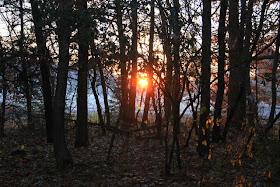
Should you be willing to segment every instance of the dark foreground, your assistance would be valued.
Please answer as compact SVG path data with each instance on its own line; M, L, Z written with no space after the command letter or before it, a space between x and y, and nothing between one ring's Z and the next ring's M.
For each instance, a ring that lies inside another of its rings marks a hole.
M272 160L261 159L261 156L257 157L253 150L249 153L249 157L242 159L240 157L244 147L245 138L232 139L225 144L217 144L213 146L210 160L204 160L198 157L193 137L190 143L190 147L182 149L183 170L180 173L176 168L176 164L174 161L172 176L165 176L164 169L164 143L158 140L136 140L133 138L128 139L119 135L116 138L115 145L113 149L111 163L106 164L106 155L111 136L110 132L105 136L101 136L98 127L90 126L90 146L87 148L74 148L74 130L68 130L67 136L68 140L68 146L72 154L74 161L74 166L73 170L66 172L60 172L56 170L52 145L45 144L45 137L43 129L38 129L31 131L25 128L15 129L7 129L6 137L1 139L0 150L0 186L110 186L201 186L243 186L276 186L280 184L278 178L279 174L269 164Z

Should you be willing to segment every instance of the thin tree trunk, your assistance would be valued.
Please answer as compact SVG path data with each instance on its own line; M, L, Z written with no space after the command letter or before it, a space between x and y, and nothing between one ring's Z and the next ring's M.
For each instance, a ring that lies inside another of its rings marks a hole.
M211 60L211 9L211 1L209 0L203 0L203 10L202 19L203 23L202 32L202 57L201 66L202 64L201 71L201 89L203 90L201 93L201 104L200 111L199 130L198 151L200 156L208 155L210 146L210 138L209 136L210 124L206 124L209 116L210 108L210 80L211 72L210 68Z
M96 66L93 70L94 75L93 76L91 83L92 90L95 98L97 109L99 120L100 125L102 130L102 135L105 135L106 134L106 130L104 121L103 119L101 106L100 104L98 95L96 89L96 84L95 86L97 76L96 73Z
M180 113L180 60L179 52L180 46L180 36L179 15L179 2L178 0L174 0L173 3L174 3L174 7L173 22L174 22L173 27L174 34L173 39L173 52L174 58L173 62L174 68L173 89L172 100L172 111L173 119L172 124L173 122L173 138L170 153L169 155L168 166L169 171L167 171L167 174L170 174L171 163L172 163L174 151L176 145L176 156L178 165L178 169L182 170L182 166L180 152L179 138L178 137L179 133Z
M6 75L6 65L3 58L4 58L4 56L2 48L2 44L0 42L0 57L1 69L1 73L2 81L1 79L2 91L2 101L1 106L0 123L0 137L4 137L5 132L4 134L5 117L6 102L7 90L7 84L5 79Z
M250 47L252 32L252 20L253 6L254 0L249 0L246 12L245 13L245 17L244 19L246 28L245 33L245 38L244 42L243 53L244 61L243 61L245 68L244 79L246 82L246 88L245 93L248 99L248 106L247 113L246 111L248 121L248 125L252 126L252 129L255 125L256 109L256 102L251 90L250 71L251 60L250 51Z
M197 111L198 103L195 109L194 106L194 101L192 97L189 85L190 83L188 79L188 77L185 77L186 80L187 78L187 83L186 83L188 94L190 101L192 111L193 119L193 123L191 129L190 129L188 137L184 146L185 147L187 147L193 130L194 129L196 130L196 134L198 135L197 120Z
M131 51L132 55L132 64L131 81L130 85L131 85L130 89L129 98L129 121L130 123L134 123L135 119L135 101L136 97L137 79L137 59L138 55L137 48L137 34L138 36L137 29L137 0L132 0L131 5L132 5L131 10L132 8L132 20L131 24L132 30L132 47Z
M119 114L119 116L115 124L115 126L111 139L107 154L107 158L106 160L108 164L110 162L111 154L115 139L117 131L117 129L121 120L121 114Z
M215 104L214 119L214 123L212 137L212 141L217 143L220 139L220 123L222 107L224 93L225 85L224 77L225 57L226 46L225 42L226 28L225 26L227 6L227 0L221 0L221 5L219 22L218 35L219 54L218 59L218 86L216 100Z
M160 137L161 137L161 135L162 127L161 129L162 123L161 107L160 98L160 89L158 89L158 107L157 105L154 92L154 88L152 91L151 99L152 97L152 102L156 117L156 121L155 121L157 128L157 136Z
M128 82L127 77L128 77L126 61L125 54L125 47L126 39L125 39L123 26L122 19L122 0L116 0L114 1L115 5L116 15L118 30L118 37L120 45L120 52L119 56L121 72L121 110L120 114L122 115L120 119L126 122L129 120L127 120L128 94L128 89L127 84Z
M22 65L22 75L24 87L24 93L26 98L27 106L27 117L28 121L27 122L28 126L32 128L33 127L32 120L32 111L31 106L32 108L31 100L29 80L28 73L28 69L26 60L24 57L24 44L23 44L25 36L24 35L24 29L23 10L23 0L20 0L20 24L21 22L20 39L19 45L20 53L20 57Z
M67 147L65 135L64 125L65 119L65 100L67 83L68 73L68 66L70 58L69 52L70 36L71 31L70 28L70 24L67 20L67 16L71 15L72 7L72 1L62 0L64 1L58 1L59 6L58 11L59 17L57 22L57 26L59 49L59 58L57 78L57 82L54 101L54 148L57 167L62 170L71 169L73 165L72 157Z
M154 58L153 52L154 34L154 17L155 19L154 12L154 0L152 0L151 3L150 24L150 29L149 48L149 63L147 67L148 71L147 72L148 84L146 93L144 111L142 121L142 127L148 119L148 114L150 102L150 97L151 99L152 92L154 92L153 87L153 69L152 69Z
M109 127L110 125L111 119L110 115L110 111L108 99L108 94L106 89L106 85L105 78L102 68L101 60L98 60L97 63L98 63L98 67L100 75L102 89L103 93L104 101L105 110L106 120L106 126Z
M43 18L42 14L38 8L38 1L36 0L31 0L32 11L33 21L35 28L35 33L39 59L41 75L42 79L42 86L44 102L45 116L46 123L46 127L47 143L53 143L53 126L52 128L53 122L53 116L52 111L53 113L52 100L51 86L50 79L50 60L48 50L46 47L46 39L44 36L43 32L42 25L40 25L40 22Z
M272 73L271 89L272 91L272 100L270 113L266 131L266 134L272 125L273 127L273 122L276 110L277 98L277 89L276 85L277 81L277 70L279 63L279 55L280 37L280 29L278 28L277 38L276 43L275 55L273 64ZM280 25L280 12L278 16L279 22Z
M176 156L178 165L178 169L182 170L182 165L181 161L180 150L179 138L178 138L180 131L180 125L179 127L180 121L180 104L181 100L180 87L180 44L181 46L180 39L180 32L179 15L180 9L179 0L175 0L173 1L174 7L174 27L173 29L174 33L173 44L174 62L173 60L174 68L174 73L173 90L174 90L172 110L173 112L173 121L174 129L173 133L174 137L173 138L175 142L176 146Z
M75 147L87 147L89 143L88 136L88 117L87 96L88 68L88 59L89 51L88 53L89 48L87 40L89 35L87 29L88 29L88 25L84 22L80 22L78 26L78 34L79 56L78 54L79 59L78 66L79 68L78 73L77 104L77 125L76 132ZM77 3L77 7L80 12L80 19L86 19L84 16L87 9L87 1L85 0L79 0Z
M172 74L173 66L172 62L171 45L168 30L167 18L165 14L164 10L160 1L158 1L161 19L162 21L161 32L159 33L163 36L160 37L163 38L163 44L164 52L166 56L167 60L167 65L165 79L165 90L167 94L164 95L164 110L165 112L164 117L166 122L168 123L171 116L171 92Z

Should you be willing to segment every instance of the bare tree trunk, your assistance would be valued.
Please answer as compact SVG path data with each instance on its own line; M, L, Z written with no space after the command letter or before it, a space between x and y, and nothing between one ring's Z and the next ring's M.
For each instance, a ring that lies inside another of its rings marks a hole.
M44 102L45 115L46 125L47 143L53 143L53 126L52 128L53 122L53 116L52 111L53 113L52 100L51 88L50 77L50 61L48 49L46 47L46 39L43 33L42 24L41 26L40 22L43 18L42 14L38 8L38 0L31 0L32 11L33 21L35 28L35 33L39 59L41 75L42 79L42 86Z
M165 79L165 89L166 93L164 96L164 113L165 111L164 118L168 125L168 123L171 116L171 95L172 73L173 69L172 58L171 50L170 33L168 33L168 29L167 18L165 14L164 10L162 6L161 1L158 1L161 19L162 21L161 30L160 35L161 33L161 38L163 38L163 44L164 52L166 56L167 60L167 65Z
M54 105L54 147L56 162L58 168L63 170L67 169L71 169L73 165L72 157L67 147L65 136L64 124L65 118L64 113L65 115L65 100L67 83L68 73L68 66L70 58L69 52L70 36L71 31L70 28L70 24L67 18L71 15L72 7L72 1L62 0L64 1L58 1L59 6L58 11L59 17L57 23L58 40L59 46L59 58L57 78L57 83L55 92Z
M173 135L173 140L175 141L176 147L176 155L178 166L180 170L182 169L182 165L181 161L180 150L179 138L180 128L179 123L180 125L180 104L181 100L180 93L181 88L180 87L180 74L181 76L180 69L180 47L181 43L180 38L180 32L179 15L180 9L179 0L175 0L173 1L174 7L174 24L173 29L174 33L173 40L173 44L174 62L173 60L174 68L174 75L173 88L174 92L173 97L172 111L173 115L173 124L174 128Z
M244 119L246 112L246 104L245 89L243 90L241 86L245 86L243 82L245 82L244 78L245 68L243 53L243 48L244 26L244 10L242 10L241 21L240 26L238 18L239 14L238 6L238 2L234 0L230 0L229 3L229 47L230 75L229 79L228 102L229 104L227 118L231 115L231 120L226 120L229 122L226 124L231 126L233 123L237 128L241 128L241 125ZM236 107L235 111L232 110L235 105ZM242 96L238 99L239 95ZM243 93L240 93L242 89ZM226 126L225 129L229 129ZM243 8L245 6L242 4ZM238 105L235 104L238 103Z
M201 90L203 90L201 93L201 104L200 111L199 130L198 151L200 156L208 155L210 146L210 138L209 136L210 124L207 124L207 122L210 110L210 80L211 72L210 68L211 60L211 1L209 0L203 0L203 10L202 19L203 23L202 32L202 50L201 73Z
M245 11L244 20L246 29L245 32L245 37L243 51L243 55L242 55L244 59L243 62L245 67L244 74L244 81L246 81L245 86L246 84L245 89L246 87L245 93L248 99L248 107L246 114L247 114L248 124L252 126L252 127L255 126L255 120L257 111L256 110L256 102L251 90L250 71L251 60L250 51L250 47L252 32L252 20L253 6L254 0L249 0L247 8L246 8L246 4L244 8L248 10Z
M2 91L2 101L1 106L0 123L0 137L4 137L5 132L4 134L5 117L6 102L7 90L7 84L5 79L6 75L6 66L5 62L3 58L4 58L3 50L2 45L0 40L0 57L1 69L1 73L2 81L1 79Z
M96 67L94 67L93 71L94 73L91 83L93 93L95 98L97 109L99 120L100 125L102 130L102 135L105 135L106 134L106 130L104 121L103 119L101 106L100 104L98 95L96 89L96 84L95 86L97 76L96 73Z
M267 133L270 127L269 127L273 125L272 121L273 122L275 114L276 110L275 112L277 101L277 89L276 85L277 81L277 70L279 63L279 55L280 37L280 29L278 28L277 38L276 43L275 55L273 64L272 73L271 89L272 91L272 101L270 113L266 131ZM280 12L278 16L279 22L280 25Z
M87 96L88 68L88 59L89 51L88 53L89 48L87 40L89 35L88 30L87 32L88 26L85 20L85 22L80 22L78 25L78 34L79 56L78 54L79 59L78 66L79 68L78 73L77 104L77 121L76 132L75 147L87 147L89 143L88 136L88 117ZM87 11L87 1L85 0L79 0L77 3L77 7L80 12L80 18L81 20L86 19L85 14L86 9Z
M128 77L126 61L125 54L125 47L126 39L125 39L123 26L122 19L122 0L116 0L114 1L115 5L116 15L118 30L118 37L120 45L120 52L119 56L121 72L121 111L123 112L120 112L121 116L121 120L125 121L125 122L129 121L127 120L128 100L128 89L127 84L128 82L127 77Z
M29 127L33 128L32 117L32 109L30 89L28 73L28 69L26 60L24 57L24 44L23 44L25 36L24 35L24 29L23 10L23 0L20 0L20 21L21 25L19 46L20 52L20 58L22 65L22 75L24 87L24 93L26 98L27 106L27 117L28 121L27 122Z
M155 121L157 128L157 136L160 137L161 137L161 135L162 127L161 129L162 123L161 107L160 98L160 91L158 88L158 107L157 105L155 97L154 90L152 92L151 99L152 97L152 102L156 117L156 121Z
M149 60L147 68L147 72L148 84L146 93L144 111L142 121L142 127L148 119L148 113L150 104L150 100L152 93L153 91L154 93L153 86L153 69L152 69L154 58L153 52L154 36L154 17L155 19L154 12L154 0L151 1L151 2L150 25L150 29L149 48Z
M180 150L179 138L178 136L180 131L179 127L180 119L180 101L181 97L180 90L180 57L179 53L180 45L180 36L179 15L179 8L180 10L179 1L177 0L173 1L174 5L173 24L173 36L172 40L173 48L173 52L174 60L173 58L174 74L172 85L173 84L172 90L173 88L172 99L172 114L173 118L172 122L173 126L173 138L169 156L168 164L166 172L169 176L170 173L171 165L173 158L174 151L176 145L176 156L178 165L178 169L182 169Z
M102 68L101 60L98 60L97 63L98 63L98 67L100 75L102 89L103 93L104 101L105 108L106 122L106 126L109 127L111 122L110 111L108 100L108 94L106 88L106 84L104 74Z
M134 123L135 119L135 101L136 97L137 79L137 59L138 55L137 48L137 37L138 33L137 32L137 0L132 0L131 4L132 14L132 20L131 24L132 30L132 47L131 51L132 55L132 64L131 81L130 85L131 85L130 89L129 98L129 121L130 123Z
M226 28L225 23L227 7L227 0L221 0L221 5L219 22L218 35L219 54L218 59L218 86L216 100L215 104L214 119L214 123L212 135L212 140L213 142L217 142L221 139L220 134L220 123L222 107L224 93L225 85L224 77L225 57L226 46L225 42Z
M101 84L103 93L105 109L106 121L106 126L109 127L110 125L110 112L109 108L108 97L106 88L106 84L104 74L102 69L102 65L101 60L98 54L98 51L96 47L94 41L91 45L92 54L94 57L100 74ZM92 86L94 85L93 91L96 101L98 111L100 110L100 114L98 113L100 121L100 122L102 129L104 135L106 130L105 125L105 123L102 116L101 107L98 96L95 86L96 78L96 67L94 67L94 76L92 82L91 81Z

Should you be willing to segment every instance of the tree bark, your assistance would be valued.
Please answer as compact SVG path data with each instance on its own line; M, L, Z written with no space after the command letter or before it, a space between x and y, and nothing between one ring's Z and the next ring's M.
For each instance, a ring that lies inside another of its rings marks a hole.
M168 125L168 123L171 116L171 94L172 74L173 68L172 59L171 46L170 37L170 33L168 33L168 29L167 18L165 14L164 10L162 6L161 1L158 1L161 19L162 21L160 36L162 38L163 42L163 48L167 59L167 63L165 79L165 89L166 93L164 96L164 113L165 111L164 118Z
M80 22L78 25L78 39L79 51L78 58L79 56L78 67L79 67L78 74L77 103L77 123L76 132L75 147L87 147L89 143L88 136L88 113L87 100L87 96L88 68L88 59L89 51L88 53L89 48L87 40L89 35L88 30L87 32L88 26L86 21L84 22ZM80 13L80 19L82 20L86 19L85 14L86 9L87 11L87 1L85 0L79 0L77 3L77 8Z
M272 79L271 83L272 99L271 108L268 122L267 126L269 127L274 119L276 106L277 102L277 89L276 85L277 81L277 69L279 65L279 55L280 37L280 29L278 28L277 38L276 43L275 55L272 70ZM280 25L280 14L279 12L278 19Z
M147 78L148 84L146 93L144 110L143 115L142 122L142 126L144 126L144 125L148 119L148 114L152 92L154 92L153 87L153 69L152 69L154 58L153 52L154 36L154 17L155 19L154 12L154 0L151 1L151 2L150 25L150 29L149 48L149 59L147 67Z
M257 111L256 108L256 102L251 90L250 71L251 62L252 57L250 55L250 48L252 32L252 17L254 0L249 0L247 8L246 7L246 6L243 8L245 12L244 19L245 25L246 31L245 29L245 34L244 45L242 54L243 58L243 63L245 67L244 74L245 88L246 88L245 93L246 96L248 101L248 108L246 113L248 121L248 125L254 126Z
M38 8L38 0L31 0L32 13L34 26L35 26L35 34L38 52L39 61L42 80L42 86L44 102L45 115L46 127L47 143L53 143L53 126L52 128L53 122L53 116L52 111L53 113L52 100L51 86L50 79L50 65L51 61L50 61L48 49L46 47L46 38L43 33L43 25L39 23L43 18L42 14Z
M2 45L0 40L0 57L1 69L1 73L2 81L1 79L2 91L2 101L1 106L0 123L0 137L4 137L5 133L4 132L5 118L6 104L7 88L8 88L7 85L5 78L6 76L6 66L5 62L3 58L4 58L3 50Z
M102 134L104 135L106 134L106 130L104 121L103 119L101 106L100 104L98 95L96 89L96 84L95 86L97 76L96 73L96 67L94 67L93 71L94 73L91 83L93 93L95 98L97 109L99 120L100 125L102 130Z
M240 53L243 51L239 49L243 46L243 38L244 34L240 32L243 30L241 28L240 30L238 16L239 18L238 5L238 1L230 0L229 3L229 50L230 72L229 80L228 101L229 105L228 110L228 118L229 114L233 114L230 126L233 124L238 128L240 128L243 121L243 118L245 114L246 105L245 94L242 93L242 96L239 101L236 110L232 112L234 106L237 101L237 98L240 92L243 79L242 79L244 71L244 67L242 67L242 58ZM243 27L243 25L240 26Z
M135 119L135 101L136 97L137 79L137 59L138 55L137 48L137 40L138 36L137 29L137 0L132 0L131 5L132 13L131 18L132 16L131 28L132 26L132 44L131 48L132 60L132 67L130 88L129 99L129 121L130 123L134 123Z
M218 84L216 100L215 104L214 119L214 123L212 135L212 141L217 143L220 139L220 123L222 107L224 92L225 87L224 74L225 74L224 69L225 65L225 61L226 55L225 57L226 46L225 42L226 28L225 24L226 18L227 4L227 0L221 0L221 5L219 22L218 35L219 54L218 59Z
M117 21L118 31L118 36L120 48L119 56L121 72L121 113L120 111L121 116L121 120L126 122L128 121L127 117L128 103L128 89L127 84L128 82L127 77L128 77L126 60L125 55L125 51L126 39L124 35L124 32L122 20L122 0L116 0L114 1L115 5L116 17Z
M106 85L105 78L102 67L101 60L98 60L97 63L98 63L98 67L100 75L102 89L103 93L104 101L105 110L106 120L106 126L109 127L111 122L110 111L108 99L108 94L106 89Z
M64 117L65 107L65 100L67 83L68 73L68 66L70 58L69 52L70 36L71 31L70 27L69 16L71 16L72 6L72 2L67 0L58 1L58 12L59 16L57 22L57 28L59 48L59 57L57 79L57 83L55 92L54 105L54 148L57 168L62 170L71 169L73 165L72 157L67 147L65 135L64 125L65 115Z
M201 90L203 90L201 93L201 104L200 111L199 130L198 151L200 156L208 155L210 146L210 138L209 136L210 124L206 124L209 116L210 108L210 80L211 72L210 68L211 60L211 1L209 0L203 0L203 7L202 20L203 24L202 29L202 50L201 73Z
M28 69L26 60L24 57L24 37L25 39L24 32L24 28L23 11L23 0L20 0L20 29L20 37L19 46L20 54L20 58L22 65L22 74L24 89L24 93L26 98L27 106L27 122L28 126L32 128L33 127L32 118L32 106L31 101L32 97L30 93L30 89L28 73Z

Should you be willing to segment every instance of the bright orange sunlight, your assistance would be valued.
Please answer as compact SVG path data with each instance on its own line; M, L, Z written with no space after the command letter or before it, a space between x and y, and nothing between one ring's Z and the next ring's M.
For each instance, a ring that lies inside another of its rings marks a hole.
M138 81L138 83L142 88L146 88L148 84L148 82L146 78L140 78Z

